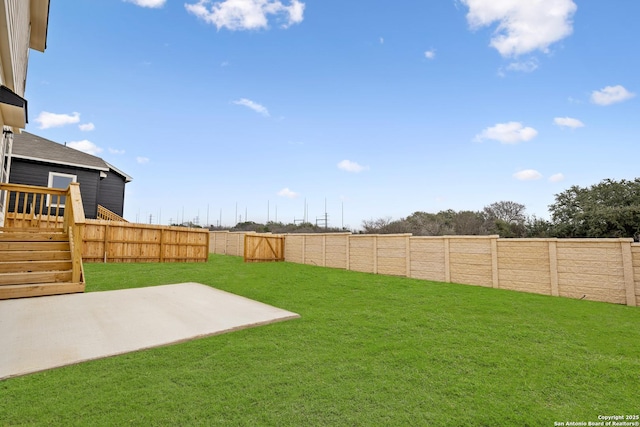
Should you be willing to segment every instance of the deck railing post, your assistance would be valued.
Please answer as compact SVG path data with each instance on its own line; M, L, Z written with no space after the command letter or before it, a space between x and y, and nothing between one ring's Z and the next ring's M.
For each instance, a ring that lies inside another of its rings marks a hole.
M72 281L79 282L83 280L82 250L85 219L80 190L78 183L71 183L68 188L65 202L64 217L64 228L69 234L72 247Z

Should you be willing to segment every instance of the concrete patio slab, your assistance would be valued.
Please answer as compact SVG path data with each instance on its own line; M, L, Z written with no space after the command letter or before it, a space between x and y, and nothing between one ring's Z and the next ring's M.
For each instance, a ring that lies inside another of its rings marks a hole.
M300 317L300 315L197 283L178 284L92 293L62 295L0 301L0 379L12 377L81 362L189 340Z

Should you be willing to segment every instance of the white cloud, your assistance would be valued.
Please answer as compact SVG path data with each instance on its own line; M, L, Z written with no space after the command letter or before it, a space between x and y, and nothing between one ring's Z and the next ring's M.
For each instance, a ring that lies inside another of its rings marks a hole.
M277 195L280 196L289 198L294 199L292 198L296 198L300 195L298 193L294 192L288 188L284 188L278 192Z
M566 127L574 129L586 126L584 124L584 123L577 119L568 117L557 117L555 118L554 119L554 123L558 126L562 127Z
M136 157L136 160L138 164L146 164L150 162L150 159L146 157L142 157L138 156L140 157Z
M507 65L507 70L510 71L523 72L527 73L535 71L539 67L539 63L537 58L530 58L529 60L523 61L513 62Z
M104 150L99 147L91 141L85 139L80 141L74 141L67 143L67 146L74 149L96 156Z
M536 180L542 178L542 173L541 175L538 171L531 169L526 169L528 170L523 170L518 172L513 175L516 179L525 181Z
M516 56L538 50L547 53L550 45L572 34L572 18L577 9L576 4L571 0L461 0L469 9L467 20L472 30L498 23L490 43L503 57Z
M548 181L551 182L560 182L564 180L565 178L563 174L561 173L556 173L548 178Z
M150 8L159 8L165 5L166 0L124 0L124 1L132 3L138 6Z
M95 129L95 125L94 124L90 122L91 123L81 124L78 126L81 131L92 131Z
M349 160L343 160L337 164L338 168L345 171L357 173L368 169L368 167L367 166L363 166L355 162L353 162Z
M434 59L436 54L435 49L431 49L429 50L424 52L424 54L425 58L430 59Z
M35 120L35 121L40 124L40 129L45 129L64 126L66 125L78 123L80 120L80 113L76 112L72 113L71 115L67 114L59 114L42 111Z
M379 40L380 44L384 44L384 39L383 37L379 37Z
M211 0L199 0L195 4L185 4L186 10L208 23L215 25L218 29L225 28L232 30L252 30L268 28L268 16L272 16L281 23L281 27L285 28L303 21L305 4L297 0L290 0L286 6L279 0L227 0L215 2Z
M616 103L624 101L634 97L636 93L629 92L627 89L620 85L614 86L608 86L598 91L593 91L591 95L591 102L598 105L605 106Z
M528 127L524 127L520 122L497 123L495 126L484 129L481 133L475 136L474 141L479 142L486 140L495 140L505 144L514 144L533 139L538 133L534 128Z
M108 148L109 153L117 155L121 155L125 153L125 150L120 150L112 148Z
M241 105L251 109L256 112L266 117L269 117L269 113L266 107L263 106L255 102L245 98L243 98L232 102L237 105Z

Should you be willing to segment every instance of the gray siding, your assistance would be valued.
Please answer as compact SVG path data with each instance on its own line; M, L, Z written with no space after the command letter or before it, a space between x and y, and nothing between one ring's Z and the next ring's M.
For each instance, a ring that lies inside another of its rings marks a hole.
M57 165L26 161L18 158L13 158L9 180L10 183L40 186L47 187L49 172L55 172L76 175L77 181L80 185L80 190L83 202L83 206L86 218L96 218L97 214L97 197L99 182L99 171L73 168Z
M123 217L123 208L125 188L125 182L123 178L111 170L107 173L107 177L99 181L99 189L97 197L97 203L103 206L118 215Z

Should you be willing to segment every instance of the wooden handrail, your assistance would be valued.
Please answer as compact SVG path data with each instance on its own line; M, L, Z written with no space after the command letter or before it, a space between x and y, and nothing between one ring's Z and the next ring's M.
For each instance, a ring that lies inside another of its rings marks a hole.
M46 187L35 186L19 184L7 183L0 183L0 191L5 190L12 192L28 193L43 194L59 195L63 196L67 194L68 189L62 189Z
M98 203L97 210L97 219L107 220L109 221L128 222L127 220L101 205L99 204Z

